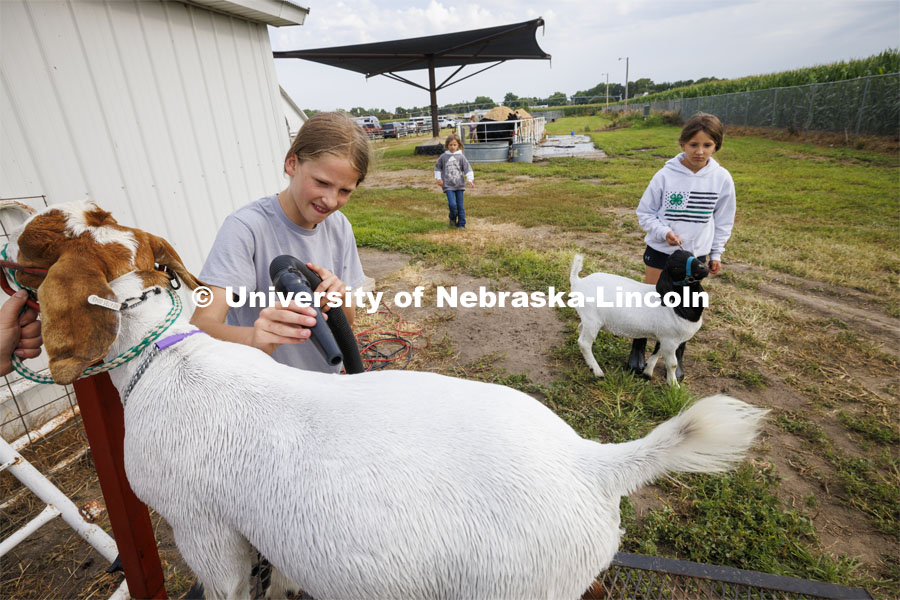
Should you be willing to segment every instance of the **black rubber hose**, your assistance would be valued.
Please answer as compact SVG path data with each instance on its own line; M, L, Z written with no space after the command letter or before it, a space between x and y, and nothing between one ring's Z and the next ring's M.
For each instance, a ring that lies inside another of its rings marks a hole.
M326 350L329 346L329 340L333 345L334 341L343 360L345 370L349 374L363 373L364 368L355 336L343 310L330 310L326 322L331 335L323 335L323 330L318 329L319 325L313 328L313 338L331 364L338 364L331 361L329 354ZM282 255L273 260L270 266L270 275L277 289L276 279L282 279L285 273L292 271L307 281L310 289L315 290L322 281L318 275L306 266L304 262L290 255Z

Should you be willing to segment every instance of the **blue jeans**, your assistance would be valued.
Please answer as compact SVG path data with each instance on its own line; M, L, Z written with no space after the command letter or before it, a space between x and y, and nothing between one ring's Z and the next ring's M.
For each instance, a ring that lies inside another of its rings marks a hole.
M445 193L448 199L449 219L452 224L458 227L465 227L466 223L464 204L464 190L446 190Z

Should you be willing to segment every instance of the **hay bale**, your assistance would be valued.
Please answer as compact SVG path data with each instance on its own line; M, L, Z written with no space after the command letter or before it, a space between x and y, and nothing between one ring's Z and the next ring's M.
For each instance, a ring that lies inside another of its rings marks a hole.
M482 116L482 120L499 121L504 121L508 120L509 116L516 114L510 108L503 106L499 106L493 108Z
M522 108L514 110L515 117L519 120L530 119L534 117Z

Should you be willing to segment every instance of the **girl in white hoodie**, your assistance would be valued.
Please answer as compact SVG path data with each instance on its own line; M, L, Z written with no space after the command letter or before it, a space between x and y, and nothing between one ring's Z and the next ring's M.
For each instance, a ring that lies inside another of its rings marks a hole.
M644 240L647 245L644 255L646 283L656 284L669 255L681 246L692 253L703 262L709 261L709 274L716 275L722 270L721 257L732 230L736 208L735 189L731 174L711 156L722 147L723 125L715 115L697 112L684 126L678 140L683 152L670 160L655 174L643 195L636 212L641 226L647 233ZM629 368L638 373L643 371L646 339L635 339L628 362ZM680 380L683 376L682 361L685 344L681 344L676 354L679 363L676 373Z

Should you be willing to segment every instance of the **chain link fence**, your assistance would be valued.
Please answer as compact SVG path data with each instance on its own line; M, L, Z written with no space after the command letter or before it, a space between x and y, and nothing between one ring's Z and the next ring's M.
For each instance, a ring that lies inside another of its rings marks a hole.
M900 72L836 82L785 87L692 98L680 98L642 103L637 98L629 101L628 110L676 111L685 119L700 111L715 114L726 125L772 127L805 134L811 131L820 131L841 133L854 138L860 135L900 136ZM619 112L625 109L624 105L613 105L609 110Z

